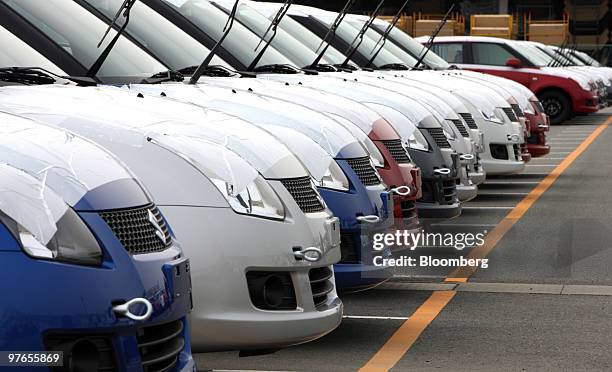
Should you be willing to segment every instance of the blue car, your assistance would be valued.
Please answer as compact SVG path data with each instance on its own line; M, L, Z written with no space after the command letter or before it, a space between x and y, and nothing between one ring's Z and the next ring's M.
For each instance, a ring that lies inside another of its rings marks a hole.
M0 240L0 278L4 287L0 310L0 351L61 352L59 371L196 371L191 353L187 317L191 307L191 283L189 265L164 218L138 182L112 155L88 141L62 130L42 125L21 117L0 113ZM15 370L28 370L17 366Z

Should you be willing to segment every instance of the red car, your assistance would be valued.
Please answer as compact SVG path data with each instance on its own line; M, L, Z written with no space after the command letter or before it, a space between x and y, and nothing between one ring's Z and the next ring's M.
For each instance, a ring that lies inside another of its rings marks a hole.
M559 124L570 118L574 114L580 114L593 113L599 110L599 98L597 85L589 78L566 69L552 67L548 67L545 61L539 58L537 51L530 50L528 44L511 40L487 37L458 36L450 37L437 37L434 41L433 51L448 62L466 69L490 74L510 79L525 85L537 95L550 119L550 124ZM427 38L418 38L422 42L427 42Z

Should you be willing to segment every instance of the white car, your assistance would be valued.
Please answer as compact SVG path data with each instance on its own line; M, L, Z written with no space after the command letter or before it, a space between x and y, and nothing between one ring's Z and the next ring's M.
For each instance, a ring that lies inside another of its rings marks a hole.
M229 350L253 350L283 347L316 339L337 327L341 320L342 305L336 293L331 265L340 259L338 220L326 208L301 162L273 137L240 119L194 106L151 97L143 99L119 89L82 88L57 85L53 86L0 88L0 109L74 131L106 147L130 167L146 186L173 228L192 264L194 310L191 316L192 348L196 351ZM183 119L174 119L171 113L179 109ZM224 132L223 127L233 128Z

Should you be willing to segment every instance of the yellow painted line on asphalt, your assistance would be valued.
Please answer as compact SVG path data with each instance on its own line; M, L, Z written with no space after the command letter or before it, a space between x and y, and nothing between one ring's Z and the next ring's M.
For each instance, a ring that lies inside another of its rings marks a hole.
M387 371L395 366L416 341L422 333L441 312L457 293L456 291L434 291L431 295L394 333L381 348L359 371L364 372L372 372ZM612 122L612 117L609 117L603 124L599 126L572 152L554 169L526 196L516 205L496 227L487 234L483 245L473 249L468 255L468 259L485 258L495 247L504 236L525 214L533 205L553 184L559 177L596 139ZM476 271L477 267L461 267L452 272L444 281L451 283L466 283L471 275Z

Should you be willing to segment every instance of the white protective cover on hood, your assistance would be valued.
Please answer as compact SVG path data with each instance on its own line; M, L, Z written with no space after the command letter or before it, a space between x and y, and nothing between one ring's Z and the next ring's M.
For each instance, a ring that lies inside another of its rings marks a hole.
M31 120L4 113L0 113L0 162L28 174L31 178L28 182L23 176L15 178L25 186L22 197L29 200L34 195L36 200L29 203L34 205L31 212L27 207L28 203L22 205L20 215L2 209L5 213L28 229L36 237L46 245L56 232L55 224L62 216L68 206L75 206L86 193L108 183L123 179L130 179L136 181L131 173L110 153L91 142L67 131L37 123ZM41 219L39 208L46 213L45 219ZM31 215L31 221L23 214Z
M109 87L83 88L57 86L45 87L7 87L0 89L0 107L19 114L44 118L45 122L52 123L84 135L89 138L99 138L109 141L138 147L143 146L147 138L155 137L157 141L163 142L165 137L180 136L185 142L188 137L204 139L225 147L238 154L265 176L269 172L274 175L275 169L292 170L285 177L299 177L308 174L301 164L289 150L275 138L258 128L235 117L196 106L155 97L140 98L126 90ZM202 154L187 152L187 148L176 148L177 152L191 159L201 158ZM253 180L250 176L238 183L245 185ZM228 169L216 169L216 174L227 174ZM236 178L240 179L237 172L232 172Z
M63 199L38 179L21 170L0 162L0 211L30 232L40 243L47 244L57 232L57 223L69 208Z

